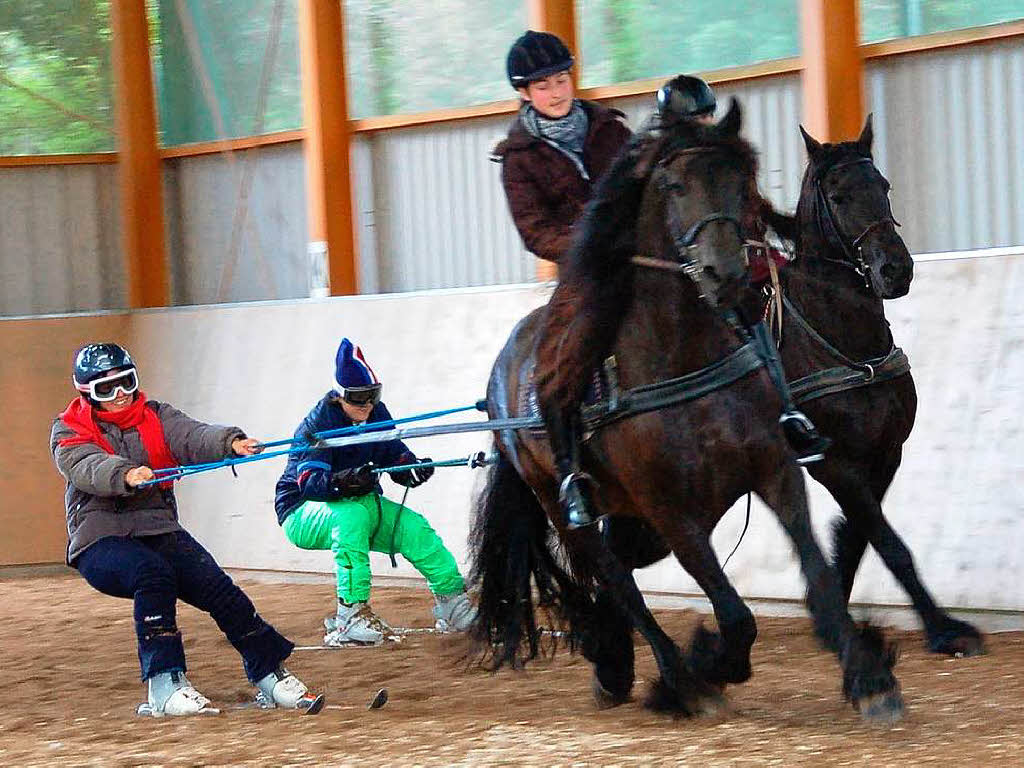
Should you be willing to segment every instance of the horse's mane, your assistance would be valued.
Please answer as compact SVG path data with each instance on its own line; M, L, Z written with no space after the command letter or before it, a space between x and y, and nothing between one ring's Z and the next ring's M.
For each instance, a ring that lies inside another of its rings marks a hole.
M756 178L756 153L750 144L734 133L685 119L654 120L630 140L598 183L575 228L573 243L560 270L559 284L548 305L544 331L538 345L537 379L542 402L579 403L589 372L597 368L610 352L632 297L634 266L631 260L637 253L637 225L645 190L657 166L682 150L701 147L726 149L742 164L749 164Z

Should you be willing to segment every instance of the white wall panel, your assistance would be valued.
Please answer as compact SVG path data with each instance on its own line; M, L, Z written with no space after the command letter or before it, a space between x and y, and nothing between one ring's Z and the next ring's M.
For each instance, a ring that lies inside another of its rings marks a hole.
M1012 255L966 260L920 261L910 295L887 306L895 338L910 356L920 401L915 430L905 447L904 463L885 503L886 513L914 552L920 572L940 603L963 607L1024 610L1024 588L1018 576L1024 566L1024 438L1019 411L1024 392L1024 308L1016 298L1024 291L1024 250ZM517 319L546 299L541 287L456 291L140 313L133 317L133 340L152 396L170 400L199 418L238 423L258 437L287 436L329 383L335 345L343 333L359 341L384 383L387 402L397 417L472 402L483 394L492 361ZM240 469L238 481L225 471L184 481L178 486L183 520L223 563L234 567L332 572L330 553L307 553L289 545L276 525L272 505L274 484L284 462L275 460ZM749 597L800 599L804 590L790 547L772 516L755 503L751 527L727 571L741 593ZM427 515L465 566L472 493L480 472L442 468L428 485L411 493L408 504ZM854 600L876 604L901 604L907 598L871 553L858 576ZM459 456L487 447L484 435L460 435L410 441L415 451L437 458ZM640 573L643 589L694 594L698 588L671 559ZM808 481L815 527L822 542L836 507L823 489ZM742 504L725 517L713 540L721 555L732 549L743 525ZM385 557L373 557L376 574L415 575L406 562L394 573Z

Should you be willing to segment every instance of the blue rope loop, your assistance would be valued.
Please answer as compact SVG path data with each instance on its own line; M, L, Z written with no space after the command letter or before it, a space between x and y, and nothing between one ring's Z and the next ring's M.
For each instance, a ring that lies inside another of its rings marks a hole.
M227 467L234 469L238 465L280 457L318 447L321 441L332 438L388 430L400 424L429 420L467 411L480 410L480 404L486 401L478 401L472 405L434 411L386 421L360 424L311 434L305 443L300 437L259 443L261 449L286 445L294 446L286 449L204 463L157 469L153 470L154 479L140 483L137 487L141 488L168 481L177 481L192 475ZM374 470L377 474L406 469L417 466L483 466L484 464L473 464L474 455L466 459L455 459L437 462L400 465Z

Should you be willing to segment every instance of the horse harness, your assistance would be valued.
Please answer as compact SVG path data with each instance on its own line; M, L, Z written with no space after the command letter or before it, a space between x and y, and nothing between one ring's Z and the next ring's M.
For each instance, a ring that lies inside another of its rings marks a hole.
M711 364L688 374L623 390L618 385L616 357L611 356L605 360L602 372L595 374L595 398L581 407L580 412L585 441L599 429L626 418L692 401L729 386L765 365L754 341L749 341ZM524 387L525 403L521 403L520 412L541 414L535 386ZM533 430L539 434L547 434L543 426Z
M828 395L892 380L909 373L911 369L909 360L903 350L895 345L890 332L890 349L885 355L863 361L855 361L845 355L816 331L783 292L782 304L791 316L813 340L840 364L808 375L789 382L792 397L795 403L801 404Z
M871 288L868 266L863 258L862 246L864 239L876 229L887 224L892 224L894 228L901 226L891 213L868 224L861 233L848 243L840 229L822 186L822 179L828 173L842 168L865 164L875 165L870 157L862 157L835 164L816 175L814 182L816 201L816 215L818 226L828 243L838 245L846 259L834 259L827 256L820 256L822 260L828 261L853 270L863 279L866 288Z

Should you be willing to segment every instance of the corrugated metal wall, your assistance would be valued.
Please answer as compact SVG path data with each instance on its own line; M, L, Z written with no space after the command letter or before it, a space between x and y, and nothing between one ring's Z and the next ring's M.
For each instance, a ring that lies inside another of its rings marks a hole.
M1024 96L1024 40L1017 38L1003 42L898 57L869 63L866 74L867 102L875 117L876 158L893 185L893 212L904 224L903 234L912 253L1024 244Z
M356 184L364 193L361 201L373 209L360 207L362 233L371 230L376 249L371 261L364 250L364 274L382 292L523 282L535 277L535 260L526 253L510 218L500 180L500 166L489 160L491 149L508 132L509 116L416 127L378 133L364 140L368 157L356 164Z
M869 62L866 73L867 101L875 116L876 159L894 185L893 205L912 253L1024 244L1024 54L1023 38L942 51L920 53ZM534 279L536 262L524 249L507 212L498 166L488 160L491 148L507 131L509 116L391 130L357 138L353 155L362 292L385 292L522 282ZM165 175L173 301L178 304L302 297L309 291L304 170L300 143L236 152L233 160L215 155L167 160ZM0 170L0 315L122 307L126 291L118 250L113 166L47 166ZM720 88L723 106L736 94L745 108L745 133L761 150L761 188L780 207L795 206L805 156L797 128L801 106L799 77L783 76ZM617 102L637 127L653 106L650 96ZM240 187L250 173L247 225L234 234Z
M306 198L304 164L300 142L261 147L233 153L168 159L164 164L165 207L167 220L172 302L177 305L268 299L301 298L309 295L309 267L306 252Z
M0 169L0 315L11 316L123 307L126 303L127 283L120 255L116 167L110 164L30 166Z

